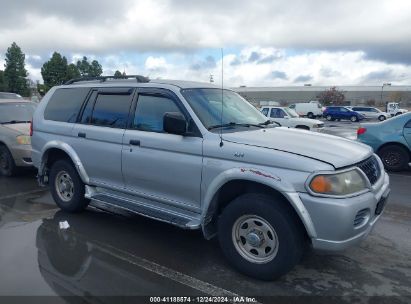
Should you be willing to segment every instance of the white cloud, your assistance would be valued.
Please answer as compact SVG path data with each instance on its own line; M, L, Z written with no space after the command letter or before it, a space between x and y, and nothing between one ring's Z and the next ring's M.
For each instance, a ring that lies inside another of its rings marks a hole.
M323 1L319 0L261 0L257 1L233 0L220 1L214 0L193 1L177 0L141 0L133 1L119 0L117 5L96 5L96 0L86 7L93 11L90 18L79 10L68 6L66 2L45 2L51 9L40 3L42 9L32 7L29 1L21 1L11 4L7 1L2 0L2 15L25 19L20 23L28 26L15 26L14 22L3 23L0 29L0 49L4 49L13 41L17 41L23 48L32 53L53 49L84 53L111 53L119 50L126 51L186 51L194 49L234 46L259 45L269 47L307 49L325 49L374 50L373 55L378 56L392 55L403 59L411 50L411 28L408 23L411 18L411 2L404 0L382 0L377 2L370 0Z
M163 71L168 69L166 68L170 68L170 67L169 63L168 65L164 57L156 57L150 56L146 59L145 64L145 69L148 71L155 71L153 72L159 71Z
M239 54L228 53L224 57L224 81L226 86L238 86L242 85L253 86L267 86L300 85L307 83L315 85L350 85L357 84L380 85L384 82L391 82L395 84L409 84L411 80L411 66L400 64L393 64L367 59L364 52L336 52L322 51L290 55L286 55L286 50L271 48L261 48L256 46L241 50ZM157 78L193 80L197 81L208 82L211 73L217 86L221 83L221 59L216 60L215 66L196 69L192 69L192 63L186 55L185 60L179 60L177 64L174 56L166 57L148 56L142 65L127 62L127 74L140 74ZM114 65L109 68L115 70L122 60L112 55L111 61ZM269 61L264 58L275 58ZM249 60L253 57L258 60Z
M237 51L227 52L224 59L225 81L227 85L280 85L301 84L306 81L315 84L379 84L384 81L401 84L410 83L411 45L411 2L404 0L382 0L377 2L370 0L323 1L319 0L261 0L257 1L241 0L134 0L119 0L114 3L94 0L79 4L80 0L62 1L43 0L37 3L29 0L15 1L0 0L0 53L4 53L11 42L16 41L31 60L27 66L31 78L41 79L39 64L54 51L58 51L74 62L86 54L89 59L98 59L103 66L104 74L111 74L117 69L126 73L148 75L153 78L173 78L207 81L212 73L217 84L221 79L221 61L216 56L210 59L203 51L223 47Z

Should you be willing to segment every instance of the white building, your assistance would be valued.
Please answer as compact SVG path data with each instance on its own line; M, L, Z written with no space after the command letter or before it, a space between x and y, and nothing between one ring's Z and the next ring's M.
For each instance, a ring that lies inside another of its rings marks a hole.
M313 100L317 100L320 93L332 87L333 86L306 86L268 87L247 87L243 86L232 89L254 104L257 104L261 101L277 101L286 104L298 102L307 102ZM381 85L383 86L335 86L338 90L342 90L344 92L347 105L365 104L370 100L374 100L376 105L383 106L386 102L391 101L401 102L402 106L411 106L411 86Z

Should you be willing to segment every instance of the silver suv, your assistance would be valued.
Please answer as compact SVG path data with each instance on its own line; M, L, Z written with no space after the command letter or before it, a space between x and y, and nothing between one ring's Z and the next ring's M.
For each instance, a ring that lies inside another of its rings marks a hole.
M244 273L257 278L268 280L276 278L286 273L297 263L308 246L324 250L342 250L367 236L383 210L389 191L389 179L380 160L368 146L341 138L300 130L278 127L236 93L207 84L181 81L150 80L137 76L129 79L112 79L104 77L93 81L73 81L50 90L39 105L33 119L32 156L41 185L49 183L54 200L61 209L71 212L82 211L91 199L109 207L117 207L188 229L201 229L207 240L217 235L223 252L233 266Z

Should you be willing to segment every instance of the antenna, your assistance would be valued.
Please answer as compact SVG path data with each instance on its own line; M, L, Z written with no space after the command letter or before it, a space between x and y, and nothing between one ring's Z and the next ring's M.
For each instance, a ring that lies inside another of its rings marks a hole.
M224 61L223 57L224 53L223 52L223 48L221 48L221 99L221 120L220 125L221 123L220 132L220 147L224 146L223 145L222 131L223 127L222 126L223 122L223 118L224 100Z

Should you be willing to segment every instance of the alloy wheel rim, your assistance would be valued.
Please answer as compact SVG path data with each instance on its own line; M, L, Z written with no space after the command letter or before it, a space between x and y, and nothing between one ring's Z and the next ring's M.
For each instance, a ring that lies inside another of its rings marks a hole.
M387 153L384 158L384 161L388 166L392 167L398 165L400 162L400 156L399 154L394 152L389 152L391 153Z
M244 215L237 219L232 228L232 240L237 251L241 256L252 263L261 264L267 263L275 258L278 252L279 243L277 234L271 225L263 218L256 215Z
M60 171L57 175L55 181L55 185L56 191L60 199L65 202L69 202L72 198L74 194L74 184L69 174L65 171Z

